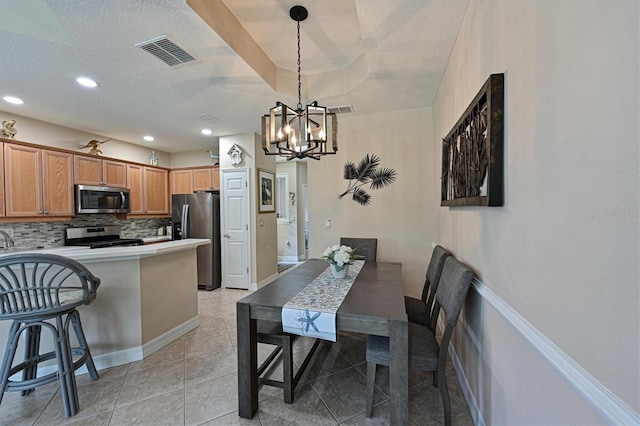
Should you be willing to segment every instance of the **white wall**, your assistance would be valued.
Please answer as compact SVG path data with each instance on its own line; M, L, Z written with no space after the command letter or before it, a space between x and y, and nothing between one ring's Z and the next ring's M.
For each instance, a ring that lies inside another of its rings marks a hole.
M431 243L434 239L434 210L439 202L439 188L435 189L427 183L431 178L431 171L440 163L434 162L432 147L431 109L425 108L369 115L350 116L346 114L339 116L338 154L325 156L319 161L307 160L309 195L310 227L310 257L320 257L327 246L338 243L341 236L352 237L378 237L378 259L383 261L403 262L403 280L407 293L417 295L421 293L428 261L431 255ZM363 187L372 197L371 205L363 206L353 201L350 195L338 200L338 195L347 189L348 181L343 178L344 164L348 161L359 163L366 154L375 154L381 158L380 167L396 169L397 181L386 188L370 190L368 186ZM332 227L328 229L323 228L325 219L331 219Z
M505 207L496 208L436 208L436 240L477 270L482 282L468 299L465 323L456 337L456 349L482 417L487 424L585 424L628 421L635 417L615 417L625 413L625 405L638 416L640 409L639 177L639 2L630 1L473 0L470 6L433 107L433 138L430 152L440 164L440 143L491 73L505 72ZM567 369L554 370L553 355L577 369L574 377L564 377ZM432 169L428 181L433 193L439 186L439 169ZM604 391L603 407L598 405L599 398L581 397L579 392ZM487 295L495 294L497 303L488 303ZM541 340L526 341L539 331ZM523 328L518 328L516 318L524 319Z

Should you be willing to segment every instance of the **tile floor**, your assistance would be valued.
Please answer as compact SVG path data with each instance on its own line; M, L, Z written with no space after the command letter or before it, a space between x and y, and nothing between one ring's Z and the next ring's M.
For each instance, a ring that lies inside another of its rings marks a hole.
M337 343L322 343L297 387L293 405L284 404L281 389L263 386L259 394L259 411L252 420L239 419L237 412L237 382L235 301L247 295L247 291L219 289L211 292L199 291L200 327L143 360L101 371L99 381L91 382L87 375L78 376L78 388L81 410L73 418L65 418L56 382L40 387L29 396L22 397L16 392L6 393L0 407L0 425L55 425L62 424L85 425L295 425L383 425L389 423L388 396L388 368L378 367L373 418L365 419L365 388L366 384L365 337L357 334L341 334ZM436 425L444 423L439 391L431 385L431 374L410 371L409 414L411 425ZM453 369L450 365L447 372L454 424L469 425L473 423ZM299 366L312 344L311 339L301 338L296 341L294 362ZM271 346L259 345L259 358L264 359L270 351ZM269 373L275 378L282 375L280 367L273 367Z

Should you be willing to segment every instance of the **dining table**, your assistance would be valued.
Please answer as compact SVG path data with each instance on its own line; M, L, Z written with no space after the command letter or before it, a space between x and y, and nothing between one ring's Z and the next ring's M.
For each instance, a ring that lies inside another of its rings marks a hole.
M366 261L336 313L336 330L389 337L390 347L390 422L394 425L406 425L408 421L408 322L405 309L402 279L402 264L393 262L374 262ZM281 321L282 307L322 273L329 265L325 259L309 259L260 289L237 301L238 389L238 399L239 417L252 419L258 410L258 393L257 320ZM362 398L367 398L363 391Z

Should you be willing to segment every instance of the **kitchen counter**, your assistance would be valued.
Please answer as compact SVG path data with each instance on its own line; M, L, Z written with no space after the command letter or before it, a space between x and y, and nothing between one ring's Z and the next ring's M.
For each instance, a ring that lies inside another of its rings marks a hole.
M44 253L61 255L79 261L101 280L96 299L92 304L79 307L84 331L97 367L101 369L141 360L199 326L197 284L197 247L210 242L205 239L188 239L137 246L126 246L91 249L84 247L65 247L25 250L0 250L0 258L9 254L26 253ZM6 341L11 321L0 321L0 341ZM44 340L41 352L48 350L45 346Z
M209 244L210 240L205 239L165 240L166 237L152 237L149 239L143 239L144 242L154 242L154 244L148 244L137 246L123 246L92 249L81 246L65 246L53 248L33 248L29 249L25 248L0 249L0 257L7 255L21 253L38 253L55 254L67 257L82 262L80 263L102 262L106 260L120 260L134 258L140 258L192 249L200 245Z

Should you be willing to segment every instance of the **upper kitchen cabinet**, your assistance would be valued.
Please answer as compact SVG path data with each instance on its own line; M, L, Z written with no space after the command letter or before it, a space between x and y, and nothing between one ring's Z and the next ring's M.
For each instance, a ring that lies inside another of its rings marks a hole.
M134 164L128 164L127 169L127 176L130 192L131 214L164 215L169 214L169 175L168 170Z
M189 169L183 170L173 170L170 172L171 190L171 194L180 194L191 193L194 191L193 186L193 170Z
M127 187L127 163L113 160L103 159L96 157L74 155L74 182L77 184L100 186Z
M193 191L197 191L220 190L220 182L219 167L210 167L193 169Z
M62 216L69 217L73 215L73 155L68 153L41 149L27 146L4 143L4 175L6 196L5 213L7 217L50 216L48 217Z

